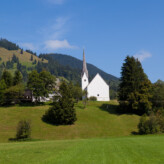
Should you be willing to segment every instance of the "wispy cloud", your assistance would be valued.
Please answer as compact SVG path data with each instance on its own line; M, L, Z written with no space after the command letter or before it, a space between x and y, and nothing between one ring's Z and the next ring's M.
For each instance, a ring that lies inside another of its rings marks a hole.
M53 4L57 4L60 5L64 3L66 1L64 0L49 0L47 1Z
M52 21L50 23L46 25L47 26L43 28L38 31L42 36L43 34L44 40L55 40L64 39L62 38L66 36L64 36L69 29L69 18L67 17L59 17L54 20L50 20Z
M45 42L45 49L50 50L65 49L74 49L78 47L71 45L70 44L70 43L66 40L49 40Z
M36 49L38 48L31 43L19 43L20 46L26 49L34 50L38 50Z
M57 39L63 36L68 30L69 18L67 17L58 17L55 21L55 23L51 26L52 34L51 36L56 39Z
M153 55L149 52L145 51L140 51L133 56L136 58L141 62L143 62L145 59L153 57L151 56Z

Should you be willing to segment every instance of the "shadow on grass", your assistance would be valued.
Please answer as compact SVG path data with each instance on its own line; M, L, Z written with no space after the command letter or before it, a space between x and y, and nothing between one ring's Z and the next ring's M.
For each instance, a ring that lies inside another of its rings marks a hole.
M131 115L134 113L127 113L120 109L118 105L114 104L102 104L100 107L100 109L107 112L111 114L120 115L124 114Z
M34 107L41 106L50 105L50 106L54 104L52 103L38 103L26 102L28 103L24 103L12 104L5 104L0 106L1 107L12 107L16 106L27 107Z
M140 135L140 133L135 131L132 131L131 134L134 135Z
M26 142L37 141L41 141L41 139L37 139L27 138L20 139L14 138L9 138L8 141L13 142Z
M40 102L36 103L28 102L30 103L20 103L19 106L26 107L40 106L51 105L53 105L53 103L46 103L42 102L44 103Z

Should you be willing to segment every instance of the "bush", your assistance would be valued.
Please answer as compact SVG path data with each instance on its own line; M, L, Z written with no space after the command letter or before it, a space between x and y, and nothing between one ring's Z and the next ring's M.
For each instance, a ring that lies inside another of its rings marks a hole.
M97 101L97 97L93 96L92 96L88 99L91 101Z
M140 120L139 125L138 123L139 133L142 134L153 134L157 133L162 132L164 131L164 120L162 116L158 116L152 115L149 117L148 117L145 115L143 115Z
M21 122L20 120L17 126L16 140L17 139L18 140L22 139L26 139L30 138L31 134L31 126L29 121L25 120L21 120Z

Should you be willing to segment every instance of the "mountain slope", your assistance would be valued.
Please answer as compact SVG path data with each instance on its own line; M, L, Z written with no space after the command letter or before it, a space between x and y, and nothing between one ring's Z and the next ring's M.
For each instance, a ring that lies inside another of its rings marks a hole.
M8 50L2 47L0 47L0 56L1 60L0 63L4 62L11 61L14 54L17 58L18 57L20 63L27 66L32 66L33 61L35 61L36 59L37 62L42 60L36 56L29 53L25 51L24 50L22 55L21 53L21 49L15 50ZM31 60L31 55L33 56L33 60ZM49 61L44 60L46 61L42 61L46 63Z
M59 54L53 53L55 54L44 54L45 57L45 55L50 56L56 61L62 65L72 67L70 68L77 69L81 74L82 66L82 60L80 60L74 57L67 55ZM91 64L87 63L87 66L89 73L90 78L93 78L98 72L107 82L112 81L116 81L120 80L116 77L103 71L95 66ZM44 55L40 55L41 57Z

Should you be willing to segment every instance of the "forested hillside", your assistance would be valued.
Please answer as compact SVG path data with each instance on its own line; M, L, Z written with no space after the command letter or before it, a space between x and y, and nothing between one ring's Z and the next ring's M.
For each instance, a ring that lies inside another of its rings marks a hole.
M35 53L30 50L24 50L21 48L16 44L9 41L5 39L0 39L0 77L4 69L9 70L12 74L16 71L14 70L18 70L22 73L24 82L28 81L27 80L28 73L35 69L39 72L40 72L44 69L48 71L57 77L63 77L70 81L72 81L75 83L79 83L80 85L81 79L81 78L82 61L78 59L71 56L60 54L40 54L39 57ZM98 73L103 77L108 84L110 84L111 95L115 97L119 82L119 79L116 77L107 73L106 73L95 66L91 64L87 64L90 80Z
M39 69L38 69L40 72L41 68L46 67L52 74L56 74L55 73L54 71L59 70L58 73L58 75L63 76L69 80L75 81L79 83L80 83L81 77L82 64L82 60L80 60L71 56L67 55L59 54L40 54L39 57L42 58L43 58L49 61L49 64L43 64L40 66L38 64L37 68L40 67ZM110 95L111 99L115 99L117 97L117 93L118 87L120 82L118 78L114 76L103 71L95 66L91 64L87 64L87 66L89 73L89 80L91 81L96 74L99 73L103 78L110 86ZM55 65L56 62L61 67L58 67L57 66L57 64ZM54 69L54 67L58 68ZM63 69L60 68L62 68L63 66Z
M59 54L53 53L55 54L42 54L39 56L43 57L48 58L44 56L46 55L47 56L51 56L54 60L58 62L62 65L72 67L70 68L77 69L80 73L82 69L82 60L80 60L71 56L67 55ZM91 64L87 63L87 68L89 72L89 75L91 79L98 73L108 82L112 80L114 81L118 81L118 78L114 76L103 71L95 66Z

